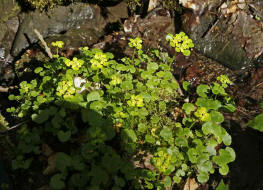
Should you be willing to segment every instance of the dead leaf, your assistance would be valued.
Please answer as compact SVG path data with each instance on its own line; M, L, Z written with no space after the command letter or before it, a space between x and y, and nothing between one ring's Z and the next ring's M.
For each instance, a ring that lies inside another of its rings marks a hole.
M49 156L48 161L48 165L44 171L43 170L43 175L49 175L55 172L56 170L56 154L51 154L53 155Z
M186 182L183 190L196 190L199 186L197 182L196 182L194 178L188 178Z
M42 144L42 151L43 155L48 157L52 154L53 154L54 151L46 144Z

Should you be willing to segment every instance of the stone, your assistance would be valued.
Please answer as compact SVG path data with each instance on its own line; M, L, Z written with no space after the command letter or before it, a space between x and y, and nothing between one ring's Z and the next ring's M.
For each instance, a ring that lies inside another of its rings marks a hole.
M21 23L18 30L16 38L13 45L12 52L11 52L14 57L18 55L23 50L30 46L31 44L35 43L39 40L33 30L36 29L39 31L44 38L51 36L56 34L63 33L72 28L77 28L83 25L85 25L89 28L100 31L105 26L104 19L101 15L100 9L98 6L81 3L76 3L65 7L63 6L59 6L46 12L41 12L37 10L36 11L27 13L22 16Z
M259 20L256 20L249 10L249 5L242 9L237 5L244 3L242 0L236 0L228 4L224 3L219 7L215 7L214 11L218 10L217 14L214 14L209 11L205 11L200 15L196 15L194 11L187 11L182 18L182 29L188 34L195 44L195 48L206 56L213 59L230 68L237 70L247 68L251 66L253 61L261 55L263 51L263 22Z

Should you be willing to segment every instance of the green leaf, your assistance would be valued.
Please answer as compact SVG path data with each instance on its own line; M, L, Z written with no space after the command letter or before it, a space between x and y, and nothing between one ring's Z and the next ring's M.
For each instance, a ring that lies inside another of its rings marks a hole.
M220 101L207 98L200 97L202 98L198 98L196 102L196 105L200 107L204 107L208 109L208 110L213 109L213 110L217 110L222 106Z
M229 167L226 165L222 165L221 167L220 165L219 172L221 175L227 175L229 171Z
M135 132L133 131L135 130L129 129L124 129L124 133L126 134L128 138L131 138L129 139L133 142L136 142L137 141L137 137Z
M90 109L97 111L103 110L101 109L104 108L105 104L101 103L103 102L97 101L93 101L90 105Z
M206 98L207 96L208 91L209 93L210 87L207 85L202 84L198 86L196 91L199 96L202 97Z
M165 188L170 187L172 182L171 178L168 176L167 176L163 179L163 183L165 187Z
M219 151L219 155L213 157L213 161L218 165L220 166L224 166L229 163L234 161L236 157L235 153L233 149L229 147L224 148L226 149L220 149Z
M227 133L223 136L223 140L222 138L224 144L227 146L231 145L232 141L232 137Z
M216 111L212 111L210 112L211 120L211 121L221 123L224 121L224 117L220 112Z
M87 96L87 101L89 102L97 100L100 100L100 95L98 91L94 91L90 92Z
M211 161L206 161L204 162L203 162L197 165L199 171L202 172L208 173L213 167L213 165Z
M52 177L50 181L50 186L51 188L56 190L65 189L66 186L64 181L63 180L63 175L61 174L56 174L53 176Z
M153 62L149 62L147 65L147 70L151 72L155 72L159 67L157 63Z
M191 84L189 83L191 82L185 81L184 80L182 85L184 90L187 91L189 90Z
M151 144L154 144L155 142L155 138L152 136L148 134L145 136L145 141Z
M132 90L133 89L133 85L131 81L125 81L121 83L121 88L124 90Z
M234 112L236 109L236 107L232 104L228 104L224 105L224 108L230 112Z
M223 180L221 180L219 184L216 188L216 190L229 190L229 187L228 189L227 184L226 186Z
M147 129L147 125L142 123L139 123L138 127L138 131L142 133L144 133Z
M172 136L172 130L170 128L166 127L165 127L161 130L160 135L161 137L165 139L169 139L172 138L173 134Z
M71 157L68 155L62 152L60 152L56 154L56 168L58 168L61 172L65 172L67 168L67 167L71 166Z
M254 119L248 122L247 125L248 126L252 128L261 132L263 132L263 113L258 115L254 118Z
M182 107L182 108L185 112L185 113L189 115L191 112L195 110L195 106L193 104L189 103L184 103Z
M42 67L38 67L33 71L37 74L39 73L44 69Z
M59 141L63 143L68 141L70 139L71 135L71 131L67 131L65 132L61 130L57 133L58 139L61 140Z
M39 110L39 113L37 114L33 114L31 115L32 121L36 122L37 124L41 124L48 120L49 118L49 110Z
M206 183L209 179L209 174L205 172L200 172L197 176L197 178L198 182L202 183Z

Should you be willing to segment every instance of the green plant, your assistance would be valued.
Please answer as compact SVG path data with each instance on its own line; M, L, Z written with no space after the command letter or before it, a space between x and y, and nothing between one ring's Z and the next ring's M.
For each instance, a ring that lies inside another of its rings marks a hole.
M1 113L0 114L0 132L2 130L6 130L8 127L8 121L7 123L4 117L3 117Z
M170 64L174 61L168 55L157 50L150 51L146 54L142 50L142 39L136 38L130 40L129 46L135 50L132 58L124 57L120 60L115 60L112 53L105 53L98 49L82 48L80 56L69 59L58 55L49 63L35 69L36 78L30 82L24 81L20 83L19 95L10 95L9 100L17 100L20 104L17 108L13 107L6 109L16 117L25 118L31 117L33 123L21 129L18 135L18 143L16 151L16 157L13 161L13 169L27 169L34 159L34 155L43 155L41 145L46 144L55 150L55 173L50 179L50 189L64 189L68 188L83 189L160 189L171 188L181 181L185 176L196 176L200 183L207 182L210 174L214 173L216 167L222 175L228 174L228 163L234 161L236 155L231 147L231 137L221 125L224 120L222 110L234 111L233 101L225 91L231 81L225 76L218 77L218 81L210 85L198 85L196 93L190 92L192 88L186 81L182 86L190 96L190 102L183 103L183 97L178 93L179 85L172 75ZM189 55L189 48L194 46L189 38L180 32L179 36L168 35L167 39L177 51ZM53 44L61 48L57 42ZM136 164L136 160L143 164Z
M247 123L247 127L248 126L256 130L263 132L263 113L262 113L258 115Z

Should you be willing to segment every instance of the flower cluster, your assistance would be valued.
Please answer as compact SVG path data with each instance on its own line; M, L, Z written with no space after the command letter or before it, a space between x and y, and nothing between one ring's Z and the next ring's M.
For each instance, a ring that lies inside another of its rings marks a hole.
M202 107L198 108L196 112L193 114L202 121L209 121L210 117L210 114L208 113L206 108L205 107Z
M75 94L76 90L74 87L73 82L72 80L65 80L63 81L62 81L58 83L57 92L56 94L59 96L63 96L64 98L68 98L74 94Z
M143 97L140 95L138 95L134 96L136 95L131 95L131 99L128 101L127 102L128 105L132 107L143 107L144 106L143 101Z
M107 57L103 52L96 52L96 54L94 56L90 61L92 65L91 66L92 69L95 70L101 69L105 66L108 66L109 64Z
M54 47L62 48L64 44L64 42L62 41L55 41L57 42L53 42L50 44Z
M65 63L68 67L72 67L72 69L76 71L80 69L78 68L81 68L84 63L84 61L75 57L71 60L67 59L66 58Z
M128 43L129 47L133 48L131 47L133 47L137 49L138 50L142 49L142 40L138 37L134 38L136 39L130 39L130 42Z
M116 75L114 75L110 78L113 80L110 81L110 85L114 86L121 83L121 78Z
M182 52L185 56L189 56L190 54L190 49L194 47L194 45L192 41L184 32L180 32L180 33L175 35L169 34L166 36L166 40L169 41L170 45L175 48L175 51L178 52Z
M221 76L217 77L217 80L221 82L223 87L225 88L228 87L229 84L231 84L231 82L229 78L225 75L219 75Z

